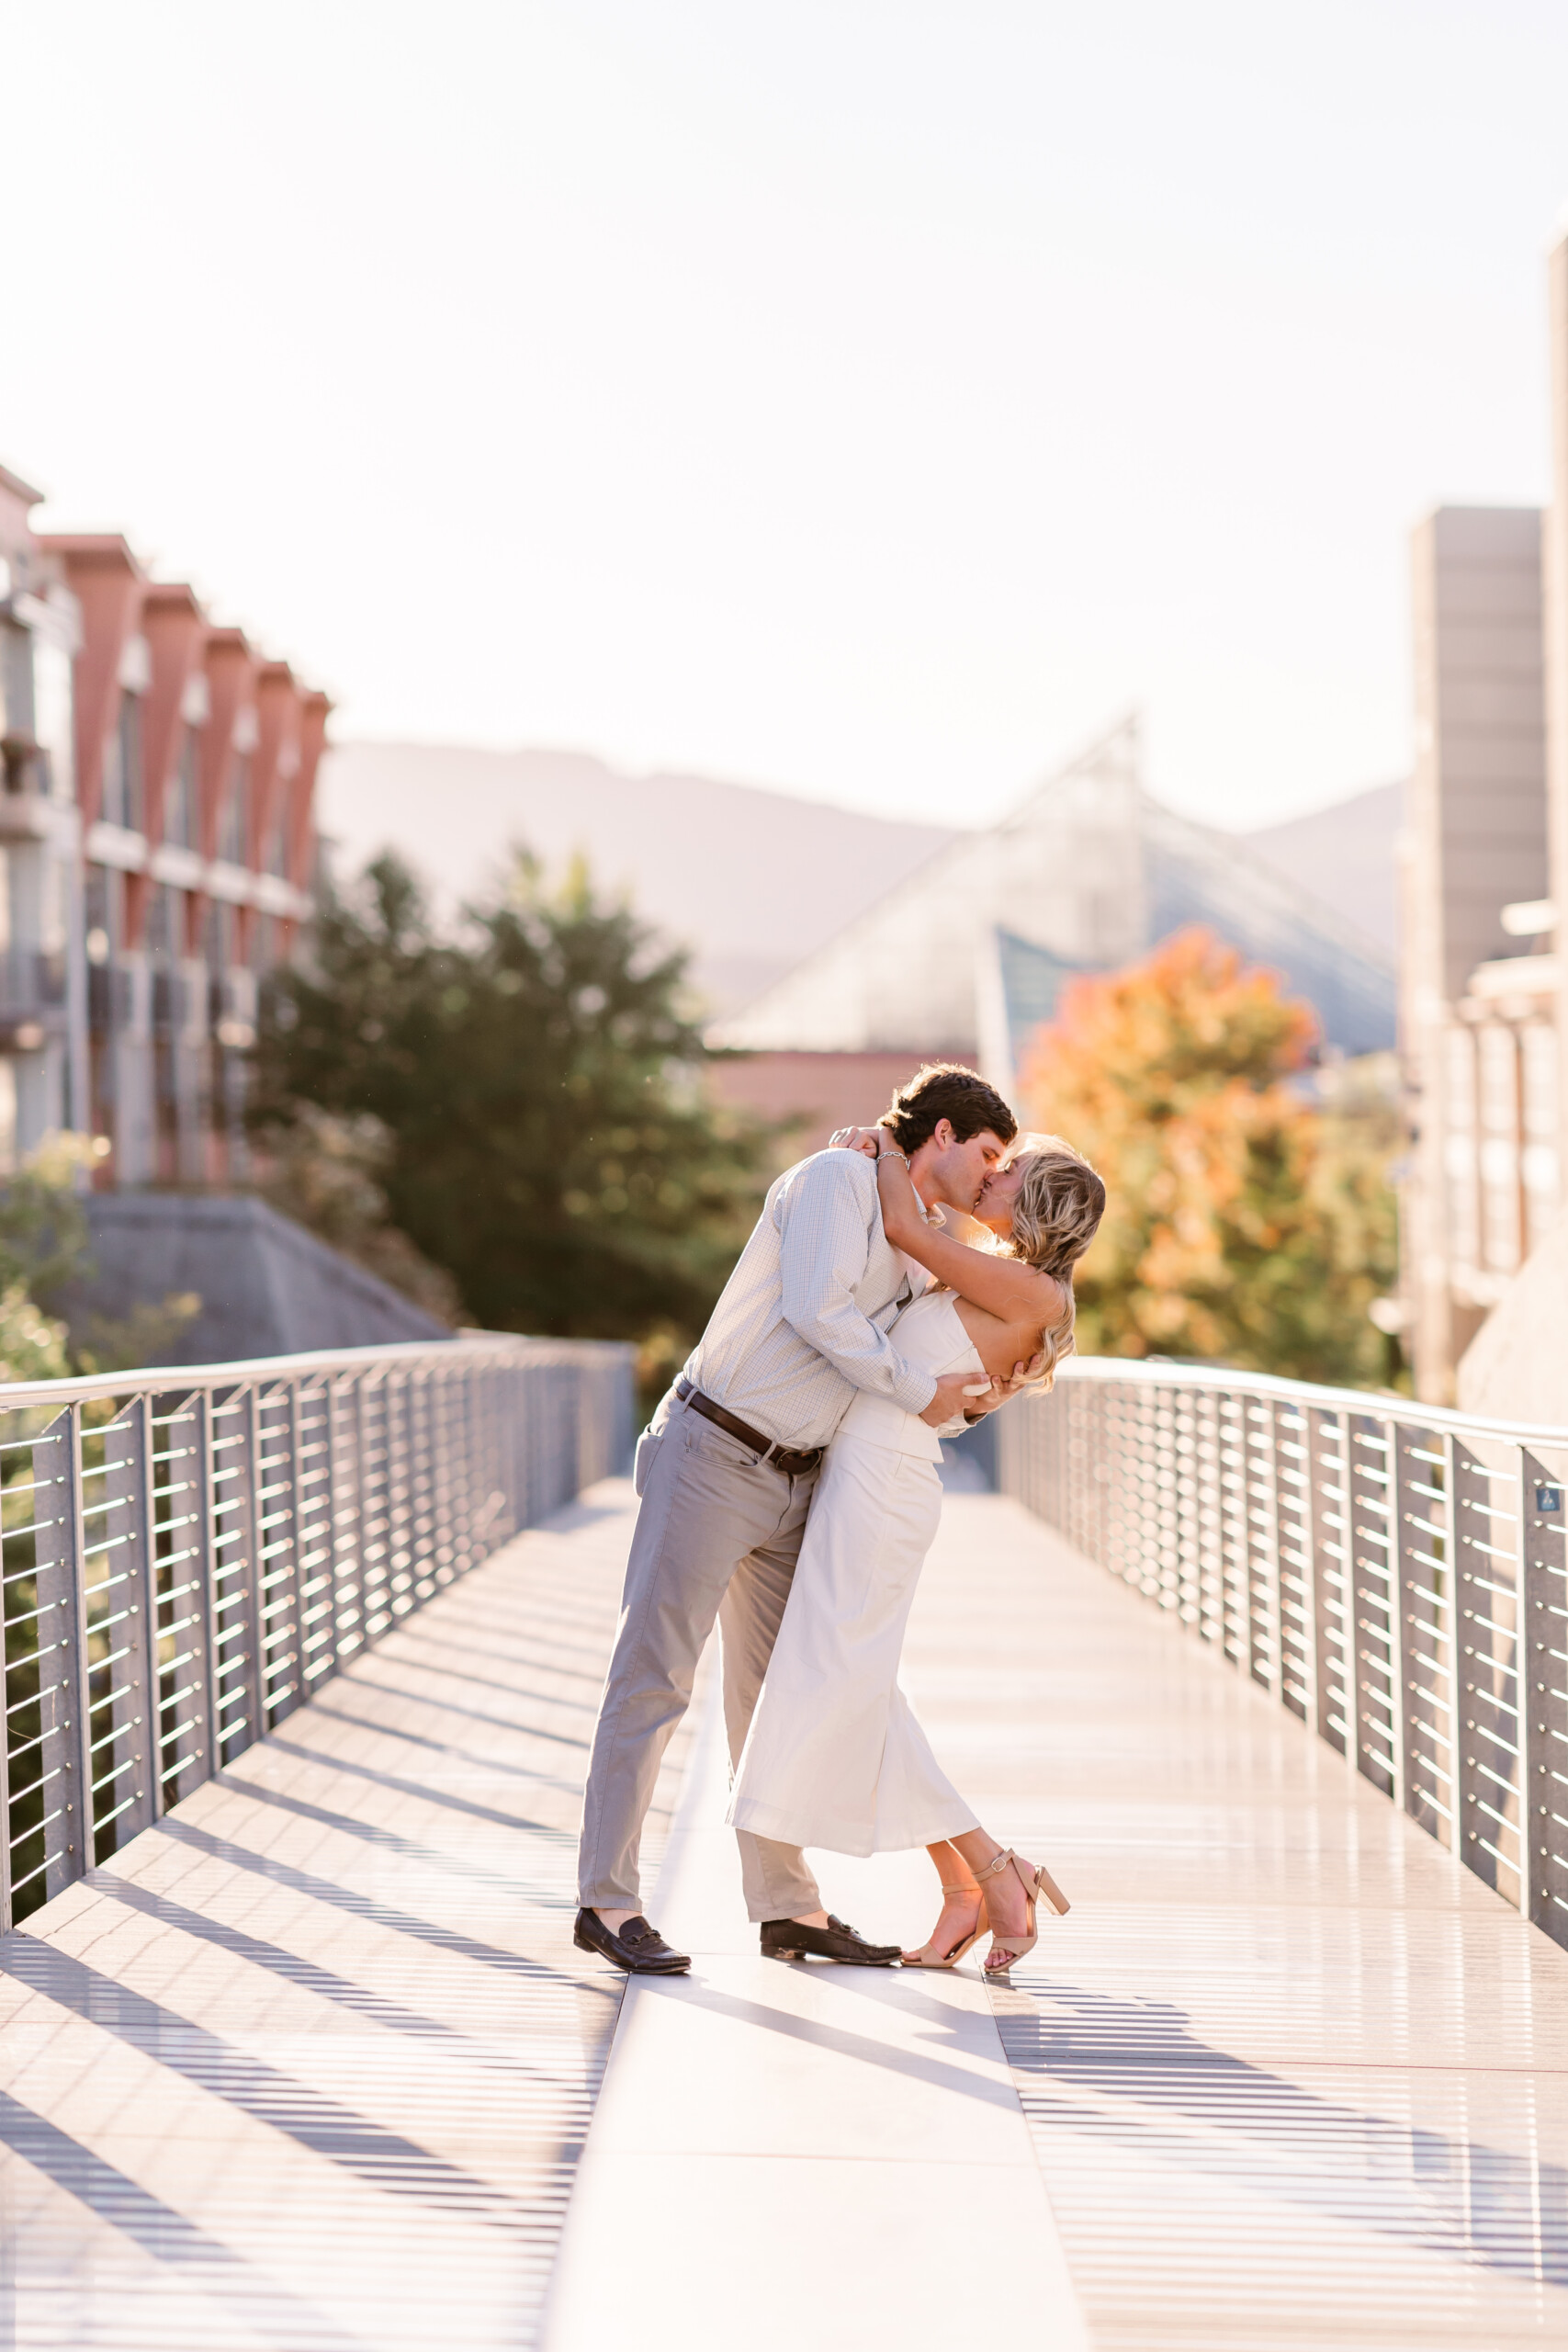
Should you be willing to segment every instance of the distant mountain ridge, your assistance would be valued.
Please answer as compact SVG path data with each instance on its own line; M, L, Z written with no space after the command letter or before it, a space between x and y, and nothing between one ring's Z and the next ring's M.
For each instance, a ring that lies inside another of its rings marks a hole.
M503 871L513 844L531 849L555 873L581 852L601 890L625 891L642 919L694 950L692 979L719 1014L737 1008L775 980L952 838L952 829L883 820L768 790L680 774L627 775L588 754L550 751L491 752L466 747L350 743L331 750L321 771L320 820L341 873L355 872L384 847L392 846L449 901L471 897Z
M953 838L959 829L881 819L775 791L680 773L631 775L590 754L544 750L507 752L415 744L344 743L322 763L320 821L341 873L355 872L384 847L393 847L449 902L473 896L503 871L513 843L531 849L553 873L582 853L600 888L626 892L641 918L693 950L692 978L720 1018L748 1002L825 944ZM1292 820L1240 835L1258 854L1393 956L1400 787L1386 785Z
M1353 923L1392 958L1397 948L1397 841L1402 819L1403 786L1387 783L1321 809L1242 836L1253 851L1305 890Z

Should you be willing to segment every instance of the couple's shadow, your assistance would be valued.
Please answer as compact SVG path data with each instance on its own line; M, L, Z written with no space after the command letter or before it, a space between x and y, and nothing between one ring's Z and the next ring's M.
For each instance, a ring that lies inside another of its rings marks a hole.
M1010 2081L997 2073L985 2074L943 2056L940 2047L916 2049L857 2030L853 2022L833 2023L779 2007L758 1996L731 1991L704 1973L700 1959L688 1976L641 1980L652 1991L736 2022L911 2080L919 2081L1006 2112L1016 2111L1017 2096ZM963 2047L964 2011L932 1996L913 1970L857 1968L805 1961L797 1962L767 1962L767 1968L810 1973L814 1989L833 1997L869 1999L880 2007L922 2019L922 2040L947 2044L955 2053Z
M830 1999L847 2005L842 2023L802 2016L765 1999L731 1991L700 1973L660 1984L660 1993L753 2028L996 2109L1022 2109L1035 2131L1125 2150L1129 2156L1236 2186L1290 2211L1349 2224L1404 2246L1509 2277L1568 2288L1568 2167L1322 2097L1284 2076L1204 2041L1176 2004L1031 1978L995 1995L995 2017L1010 2075L960 2063L970 2010L936 1996L914 1971L870 1971L796 1962L810 1969ZM858 1998L921 2020L915 2048L857 2029L849 2006ZM1386 2071L1359 2061L1353 2071Z

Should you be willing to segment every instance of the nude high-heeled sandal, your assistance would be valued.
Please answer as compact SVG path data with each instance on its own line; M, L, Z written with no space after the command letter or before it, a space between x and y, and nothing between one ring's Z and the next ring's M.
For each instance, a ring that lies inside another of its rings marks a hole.
M900 1965L951 1970L988 1930L988 1917L984 1895L982 1891L979 1895L979 1915L976 1928L944 1953L930 1940L917 1952L905 1952L900 1955ZM967 1882L954 1886L942 1883L941 1889L944 1895L968 1895L976 1893L977 1889Z
M1043 1866L1031 1873L1011 1849L1000 1850L990 1862L975 1871L979 1883L1011 1866L1024 1890L1026 1904L1026 1931L1022 1937L997 1930L983 1972L987 1978L1005 1975L1011 1966L1033 1949L1038 1939L1035 1925L1036 1904L1043 1901L1056 1917L1065 1917L1071 1905Z

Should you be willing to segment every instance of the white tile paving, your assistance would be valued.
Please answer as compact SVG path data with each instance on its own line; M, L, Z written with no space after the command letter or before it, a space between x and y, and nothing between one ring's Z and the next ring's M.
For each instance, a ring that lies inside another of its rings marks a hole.
M0 2345L14 2352L36 2347L408 2352L455 2343L483 2352L529 2344L622 1988L570 1948L581 1768L618 1603L631 1498L613 1482L443 1595L163 1824L0 1944ZM670 1817L662 1790L652 1826L656 1851Z
M1098 2352L1410 2352L1568 2345L1568 1954L1529 1926L1268 1698L1005 1500L993 1497L949 1512L927 1573L908 1657L923 1714L943 1762L998 1834L1049 1860L1075 1901L995 2004L1073 2274Z
M973 1962L948 1977L762 1963L742 1914L712 1712L673 1826L679 1742L652 1827L668 1850L654 1917L696 1955L691 1980L632 1987L570 1950L577 1794L631 1525L625 1487L607 1487L439 1600L227 1775L0 1948L0 2345L8 2352L417 2352L535 2346L553 2264L547 2351L992 2339L1064 2352L1440 2352L1568 2345L1568 1962L1269 1702L1003 1499L953 1494L912 1624L907 1669L938 1752L994 1832L1050 1863L1075 1900L1006 1993L987 1991ZM930 1927L932 1882L923 1857L821 1860L827 1902L878 1939L910 1939Z
M745 1917L732 1835L723 1826L727 1775L713 1681L651 1916L694 1961L689 1978L635 1980L626 1996L562 2237L546 2329L547 2352L604 2352L624 2340L632 2296L637 2343L653 2352L742 2341L755 2352L784 2352L806 2340L949 2341L974 2331L978 2264L1040 2282L1042 2300L1029 2313L1028 2341L1041 2352L1083 2352L1085 2338L1026 2124L984 1985L976 1975L767 1962ZM864 1864L821 1857L827 1905L889 1941L931 1907L931 1873L923 1855Z

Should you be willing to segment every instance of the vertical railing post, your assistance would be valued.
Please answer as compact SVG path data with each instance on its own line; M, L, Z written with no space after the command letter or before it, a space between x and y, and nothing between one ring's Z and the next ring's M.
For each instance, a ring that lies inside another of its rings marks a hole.
M1179 1405L1175 1390L1158 1391L1154 1454L1154 1555L1150 1565L1159 1606L1170 1611L1179 1604L1179 1466L1178 1450Z
M11 1805L10 1755L12 1742L10 1668L13 1662L9 1657L11 1616L7 1579L0 1582L0 1934L10 1932L15 1925L13 1896L13 1859L15 1833ZM6 1564L0 1549L0 1567Z
M453 1501L462 1489L466 1435L456 1405L453 1381L444 1370L435 1369L431 1375L432 1484L431 1570L436 1589L441 1589L461 1574L468 1562L460 1547L458 1514Z
M156 1498L157 1400L149 1395L137 1399L140 1423L137 1446L140 1473L139 1510L141 1566L144 1597L141 1655L147 1704L145 1815L150 1823L164 1814L162 1719L164 1700L159 1622L160 1578Z
M80 1503L79 1408L73 1404L57 1417L33 1443L35 1494L35 1644L39 1756L37 1783L43 1861L24 1873L29 1881L41 1866L43 1897L50 1900L83 1873L92 1861L90 1774L86 1768L91 1732L82 1589L82 1525Z
M547 1431L539 1385L543 1374L537 1362L531 1362L518 1370L519 1403L515 1442L515 1459L524 1526L533 1526L544 1516L545 1469L547 1449Z
M387 1532L387 1607L393 1619L407 1614L412 1556L408 1428L408 1375L400 1368L389 1373L382 1390L385 1415L384 1449L385 1507Z
M1353 1702L1350 1715L1356 1769L1387 1795L1394 1795L1397 1777L1392 1746L1392 1701L1393 1662L1388 1478L1378 1459L1382 1443L1371 1434L1376 1424L1371 1415L1349 1415L1348 1565L1349 1619L1347 1634Z
M1409 1727L1413 1718L1408 1687L1409 1652L1404 1600L1403 1547L1400 1541L1402 1487L1398 1426L1386 1416L1381 1424L1384 1452L1386 1548L1384 1552L1387 1635L1388 1718L1391 1766L1391 1800L1400 1811L1410 1811L1414 1786Z
M1510 1900L1521 1894L1522 1854L1519 1781L1521 1707L1519 1663L1526 1531L1518 1514L1521 1496L1517 1455L1511 1447L1506 1474L1496 1458L1505 1449L1492 1439L1467 1436L1455 1446L1459 1542L1460 1706L1463 1858L1470 1869Z
M254 1666L257 1636L254 1592L253 1413L250 1388L237 1385L208 1394L205 1454L207 1487L207 1538L213 1689L212 1771L216 1772L242 1747L258 1736L258 1686Z
M427 1599L435 1590L438 1458L438 1443L435 1426L438 1380L433 1370L416 1367L410 1376L410 1448L412 1495L412 1590L417 1602Z
M1354 1761L1353 1611L1350 1605L1348 1566L1349 1555L1348 1434L1344 1412L1329 1409L1314 1413L1314 1532L1317 1717L1318 1735Z
M346 1416L343 1448L348 1461L351 1500L341 1504L336 1514L334 1541L341 1561L338 1589L340 1615L339 1660L358 1653L366 1643L367 1599L367 1436L366 1425L367 1377L357 1373L347 1381L344 1394Z
M502 1363L492 1363L483 1368L478 1376L483 1400L482 1419L484 1441L482 1481L483 1508L490 1512L493 1498L499 1498L492 1541L504 1541L517 1532L520 1526L506 1431L513 1385L513 1373Z
M286 1379L280 1430L268 1442L273 1456L268 1471L265 1518L267 1524L267 1583L270 1604L278 1609L273 1623L285 1629L288 1681L271 1700L271 1720L279 1724L306 1699L300 1492L300 1381L297 1375Z
M1224 1498L1222 1513L1222 1549L1224 1603L1223 1653L1243 1671L1248 1670L1251 1653L1250 1548L1248 1521L1249 1477L1245 1400L1228 1389L1220 1398Z
M347 1385L340 1377L329 1375L324 1384L327 1474L326 1546L331 1609L332 1649L335 1670L353 1653L344 1599L344 1556L345 1550L343 1525L354 1457L353 1444L345 1442L344 1425L348 1404Z
M157 1593L152 1485L152 1399L145 1393L136 1396L103 1431L101 1556L107 1588L103 1628L109 1668L107 1700L111 1765L104 1775L108 1801L100 1810L113 1821L116 1848L151 1824L161 1809L161 1691L158 1668Z
M1176 1607L1183 1626L1195 1629L1198 1620L1198 1606L1201 1517L1201 1461L1196 1399L1190 1391L1178 1391L1175 1399L1177 1528Z
M1451 1731L1452 1687L1451 1579L1448 1575L1443 1451L1432 1435L1409 1423L1389 1423L1390 1442L1395 1465L1394 1535L1396 1668L1401 1705L1400 1750L1403 1807L1433 1836L1450 1844L1453 1806ZM1449 1741L1445 1762L1445 1716Z
M1273 1411L1273 1479L1276 1500L1277 1629L1279 1650L1279 1697L1291 1711L1311 1724L1315 1715L1313 1574L1310 1536L1311 1518L1308 1487L1308 1445L1304 1415L1298 1409L1277 1404Z
M85 1513L82 1406L76 1402L70 1408L70 1550L67 1580L70 1617L70 1689L73 1735L72 1741L76 1787L79 1793L75 1870L69 1874L73 1878L93 1867L96 1861L96 1818L93 1790L91 1664L85 1571L86 1547Z
M254 1381L246 1386L243 1401L242 1499L243 1559L243 1615L245 1630L245 1668L249 1732L252 1742L264 1736L268 1729L266 1668L264 1642L262 1535L260 1399Z
M1445 1669L1441 1681L1441 1734L1447 1748L1447 1846L1458 1858L1463 1859L1461 1747L1463 1735L1459 1586L1459 1532L1456 1492L1457 1444L1451 1433L1443 1435L1438 1449L1442 1458L1439 1472L1444 1497L1440 1516L1443 1530L1441 1577L1433 1588L1439 1604L1434 1621L1440 1633L1439 1657Z
M391 1606L392 1502L389 1457L392 1442L391 1381L384 1372L361 1385L359 1555L363 1642L368 1645L389 1620Z
M191 1474L193 1488L190 1516L190 1644L195 1668L191 1687L194 1705L192 1760L200 1763L199 1779L209 1778L219 1768L219 1690L215 1597L216 1561L213 1549L213 1401L210 1390L204 1387L191 1396L186 1408L193 1420Z
M1562 1467L1551 1471L1530 1449L1520 1449L1521 1589L1518 1647L1521 1744L1520 1816L1522 1871L1521 1908L1528 1918L1561 1942L1568 1941L1568 1838L1562 1826L1568 1817L1568 1498Z
M1275 1419L1273 1403L1263 1400L1247 1412L1247 1456L1249 1465L1248 1488L1255 1500L1257 1521L1249 1510L1249 1669L1252 1679L1278 1698L1281 1690L1280 1549Z

